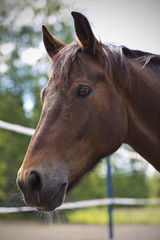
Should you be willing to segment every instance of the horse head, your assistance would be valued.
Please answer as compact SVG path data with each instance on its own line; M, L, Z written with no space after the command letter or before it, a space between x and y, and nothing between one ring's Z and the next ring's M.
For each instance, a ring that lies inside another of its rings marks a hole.
M70 190L82 177L86 173L97 164L99 160L105 156L110 154L117 150L124 141L127 129L127 119L124 104L117 87L113 84L112 78L111 65L114 65L114 61L111 56L110 61L106 56L110 54L96 38L93 33L87 18L81 14L76 12L72 12L75 25L75 30L78 40L68 45L65 44L51 35L43 25L43 41L48 54L52 62L52 68L49 80L41 93L42 110L40 119L35 132L31 140L23 163L18 173L17 183L23 194L26 203L31 206L44 211L50 211L61 205L65 197L66 192Z

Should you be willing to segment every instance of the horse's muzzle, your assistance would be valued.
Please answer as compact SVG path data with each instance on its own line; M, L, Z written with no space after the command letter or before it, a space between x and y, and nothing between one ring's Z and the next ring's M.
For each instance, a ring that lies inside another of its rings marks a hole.
M31 171L25 179L26 180L21 180L19 176L17 179L17 184L20 190L23 194L25 203L32 207L37 208L37 210L42 211L51 211L58 207L62 204L65 197L65 195L67 187L67 182L62 181L58 180L53 180L48 177L45 180L44 177L40 172L36 171Z

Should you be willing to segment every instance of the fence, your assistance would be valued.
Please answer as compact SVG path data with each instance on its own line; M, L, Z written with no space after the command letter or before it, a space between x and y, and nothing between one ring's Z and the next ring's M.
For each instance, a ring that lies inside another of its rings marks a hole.
M108 205L127 205L131 206L150 205L160 204L160 199L153 198L147 199L126 198L116 198L108 199L110 198L106 198L104 199L96 199L84 201L70 202L62 204L63 205L56 209L59 210L76 209L81 208L92 207ZM26 207L0 207L0 213L8 213L23 212L27 212L36 211L36 209L34 208L29 207L25 206Z
M5 129L11 131L17 132L18 133L27 135L32 136L34 134L35 130L36 129L30 128L29 128L15 124L10 123L0 120L0 128ZM116 153L120 154L121 155L122 155L136 159L142 160L143 158L137 153L133 152L123 149L120 148Z

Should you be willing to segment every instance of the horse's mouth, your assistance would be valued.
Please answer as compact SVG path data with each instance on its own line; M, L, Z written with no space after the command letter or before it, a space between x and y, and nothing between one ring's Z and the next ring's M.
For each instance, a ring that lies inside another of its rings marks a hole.
M66 185L62 185L61 187L53 199L51 199L51 200L47 206L41 208L37 208L38 211L46 211L44 212L52 211L59 207L63 202L65 198L66 190Z
M37 201L29 199L26 197L24 197L24 200L26 204L32 207L37 209L38 211L43 212L47 212L52 211L59 207L63 202L65 198L67 188L67 184L63 184L59 189L57 192L54 196L49 196L49 198L47 192L45 195L45 192L43 196L42 199L40 195L37 195L37 198L36 196ZM45 196L46 194L46 198Z
M49 202L47 206L39 207L35 207L38 211L43 212L48 212L53 211L57 208L62 205L65 199L66 193L70 192L75 185L80 181L78 180L74 180L76 181L71 182L69 185L65 184L61 186L61 187L54 197L55 198L52 198Z
M60 189L58 191L54 197L55 198L51 198L51 200L50 200L48 205L47 206L37 207L38 212L39 211L42 211L47 212L52 211L59 207L63 202L64 201L67 187L64 183L64 185L62 185Z

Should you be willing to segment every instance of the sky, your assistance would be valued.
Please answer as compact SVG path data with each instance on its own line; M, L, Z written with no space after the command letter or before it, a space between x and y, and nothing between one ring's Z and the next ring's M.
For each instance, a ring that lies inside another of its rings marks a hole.
M90 0L75 0L75 9L78 9L87 16L91 24L93 30L97 38L104 42L108 42L115 43L119 45L124 45L132 49L137 49L154 53L160 54L160 0L100 0L96 1Z

